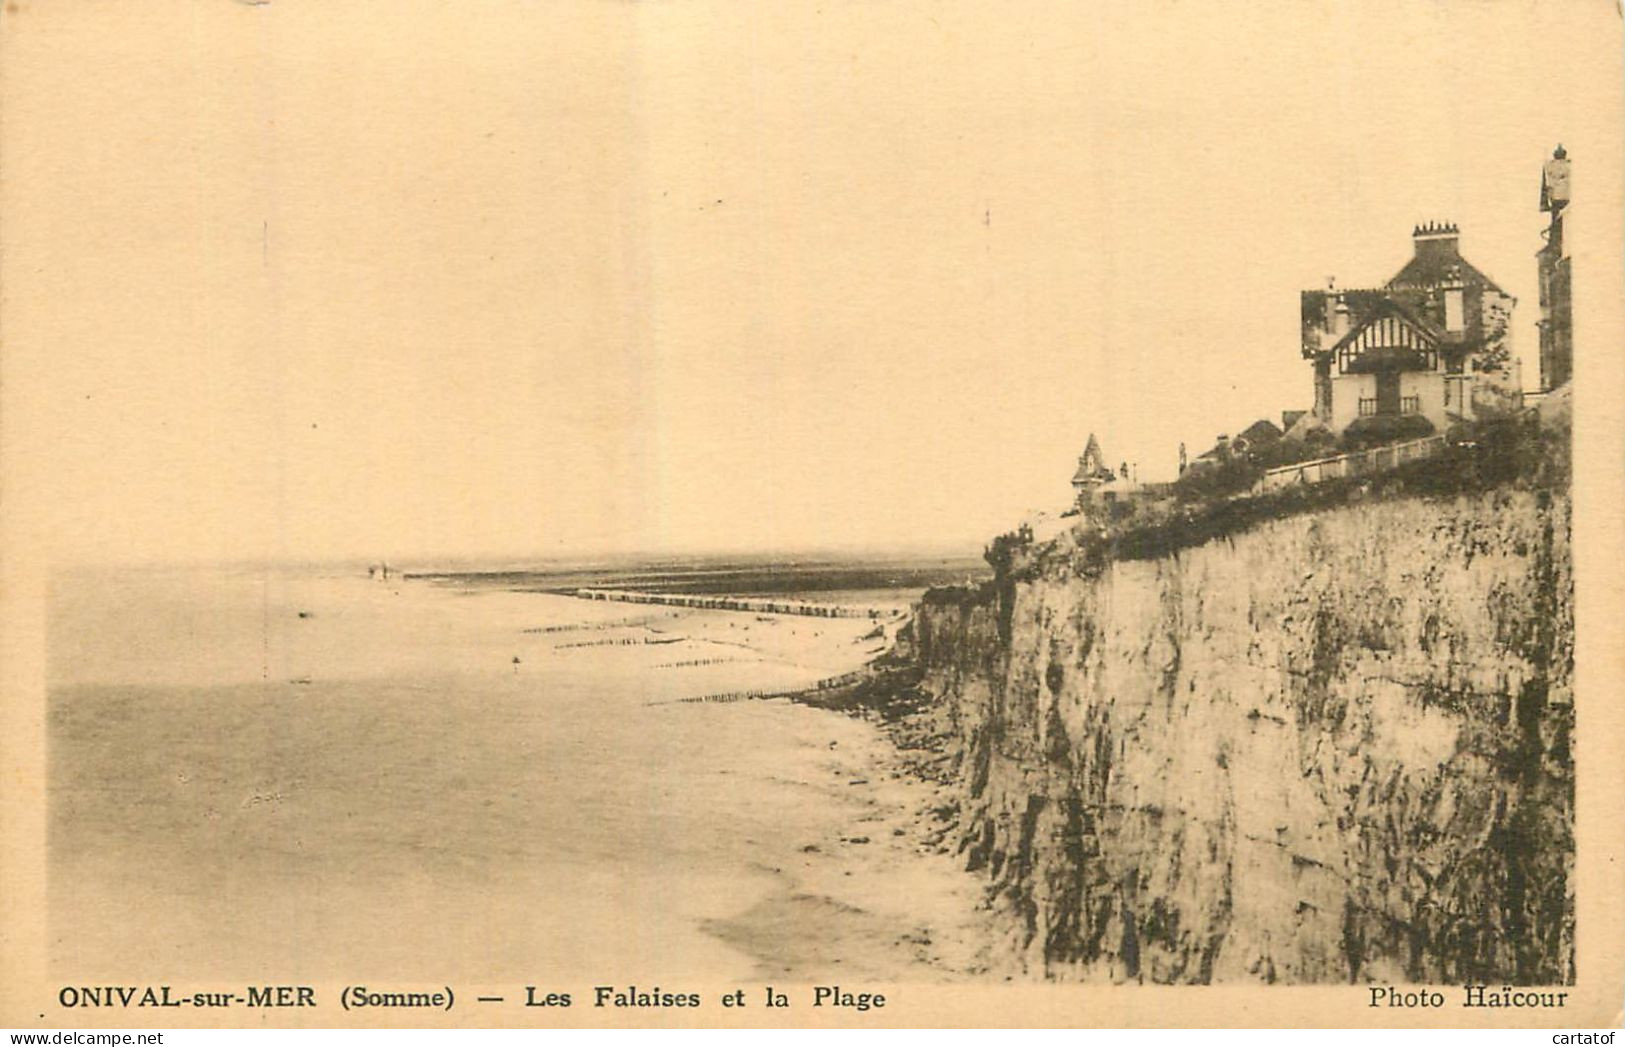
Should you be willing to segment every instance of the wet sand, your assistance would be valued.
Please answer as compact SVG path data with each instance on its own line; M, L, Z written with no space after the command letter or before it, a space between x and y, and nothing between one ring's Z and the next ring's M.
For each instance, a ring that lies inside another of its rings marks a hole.
M869 622L592 603L562 597L313 575L123 573L66 577L55 593L51 626L49 912L55 972L76 979L236 974L246 978L588 981L720 980L770 974L795 982L853 975L893 981L939 980L981 974L986 936L976 883L936 848L935 787L901 771L892 745L874 723L781 700L691 704L678 699L723 691L793 689L859 666L876 648Z

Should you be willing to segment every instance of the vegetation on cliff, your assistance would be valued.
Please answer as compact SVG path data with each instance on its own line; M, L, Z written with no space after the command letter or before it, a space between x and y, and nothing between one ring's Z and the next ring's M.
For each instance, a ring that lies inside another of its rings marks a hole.
M1004 593L1009 585L1061 567L1081 576L1093 576L1113 561L1157 558L1237 534L1271 520L1374 500L1410 497L1452 497L1504 486L1566 490L1570 477L1569 436L1566 426L1543 425L1535 411L1522 416L1460 427L1442 455L1404 464L1387 472L1255 493L1250 490L1263 468L1255 463L1240 463L1246 482L1240 493L1202 496L1199 489L1180 490L1175 497L1119 503L1103 518L1083 518L1054 542L1035 546L1030 529L1023 528L996 537L983 554L995 574L991 592ZM940 589L927 592L927 601L953 599ZM1215 483L1223 480L1216 469L1209 472Z

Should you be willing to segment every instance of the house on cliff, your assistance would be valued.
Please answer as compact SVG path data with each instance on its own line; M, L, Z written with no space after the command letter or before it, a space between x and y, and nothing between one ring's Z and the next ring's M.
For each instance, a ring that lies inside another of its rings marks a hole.
M1249 459L1267 453L1283 439L1283 429L1268 419L1259 419L1244 429L1233 438L1227 434L1219 434L1213 447L1197 456L1186 465L1181 465L1180 474L1217 468L1238 459ZM1303 413L1302 412L1283 412L1283 419Z
M1419 436L1514 405L1519 386L1516 361L1511 352L1510 321L1516 300L1459 253L1459 230L1454 224L1429 222L1413 229L1413 256L1388 282L1375 289L1339 289L1334 286L1301 292L1302 357L1312 364L1314 380L1314 422L1336 435L1379 441Z

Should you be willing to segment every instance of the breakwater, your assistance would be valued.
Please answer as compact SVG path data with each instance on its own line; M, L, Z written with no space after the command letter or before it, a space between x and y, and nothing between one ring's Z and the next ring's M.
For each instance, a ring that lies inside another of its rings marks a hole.
M673 606L687 608L831 618L869 618L878 619L898 613L876 609L823 603L737 596L668 593L613 589L579 588L571 594L580 599Z
M811 694L855 685L870 679L873 675L870 669L864 668L820 679L808 687L775 690L761 689L736 690L691 696L665 701L647 703L651 705L713 703L726 703L750 700L779 699L805 699Z

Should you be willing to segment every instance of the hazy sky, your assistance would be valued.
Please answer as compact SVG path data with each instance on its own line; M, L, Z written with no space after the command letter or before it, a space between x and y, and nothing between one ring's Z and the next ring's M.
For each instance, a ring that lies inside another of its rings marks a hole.
M1559 140L1573 153L1578 207L1619 164L1619 21L1610 2L884 4L227 2L26 3L5 17L4 496L61 558L559 555L594 551L976 545L1034 508L1064 508L1071 471L1089 431L1148 478L1171 478L1181 439L1197 454L1217 435L1312 400L1297 333L1300 287L1379 284L1405 261L1416 221L1455 220L1466 256L1519 298L1516 338L1534 386L1538 169Z

